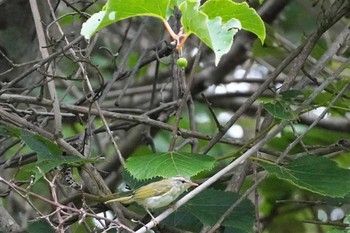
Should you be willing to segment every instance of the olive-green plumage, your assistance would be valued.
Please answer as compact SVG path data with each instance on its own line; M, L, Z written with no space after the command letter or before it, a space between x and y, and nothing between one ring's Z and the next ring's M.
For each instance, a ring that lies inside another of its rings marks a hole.
M104 203L114 202L116 201L124 204L128 204L134 202L135 202L147 209L155 209L163 207L168 205L175 200L185 191L192 186L197 186L197 184L193 182L189 179L181 176L176 176L171 178L151 183L141 187L135 190L132 195L118 198L107 201Z

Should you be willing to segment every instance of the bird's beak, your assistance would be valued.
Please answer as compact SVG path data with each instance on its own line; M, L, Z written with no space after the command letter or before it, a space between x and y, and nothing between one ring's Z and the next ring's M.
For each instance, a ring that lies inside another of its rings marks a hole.
M197 187L199 184L192 182L190 182L190 187Z

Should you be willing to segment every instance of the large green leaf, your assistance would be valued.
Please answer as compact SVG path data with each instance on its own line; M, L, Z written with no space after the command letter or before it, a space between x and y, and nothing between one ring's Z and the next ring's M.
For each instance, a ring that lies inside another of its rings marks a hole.
M234 18L241 22L242 28L255 34L260 39L263 44L266 36L266 32L264 23L260 17L254 9L249 7L249 6L246 2L240 3L236 3L230 0L207 0L200 9L211 19L218 17L221 17L223 22L227 22Z
M168 10L170 1L168 0L109 0L106 4L103 10L91 16L82 26L81 33L86 39L90 39L97 31L111 24L124 19L132 17L141 16L150 16L166 20Z
M163 153L151 154L147 155L137 156L130 157L126 162L126 168L130 173L133 176L137 179L145 179L152 178L158 176L166 178L172 177L178 175L186 176L190 177L195 175L202 171L212 169L215 163L215 159L211 157L206 155L194 154L182 152L165 152Z
M285 180L303 189L326 196L335 197L343 197L350 192L350 170L340 168L335 161L329 159L324 157L308 156L304 156L292 162L285 166L282 166L271 163L264 162L260 162L260 164L265 170L281 179Z
M186 203L185 207L187 211L188 211L196 217L205 225L214 225L219 219L227 210L233 204L240 198L240 194L226 192L219 190L214 190L210 189L202 192L198 195ZM254 206L248 199L244 199L232 212L225 220L222 225L231 227L236 230L232 232L252 232L253 227L255 220L255 211Z

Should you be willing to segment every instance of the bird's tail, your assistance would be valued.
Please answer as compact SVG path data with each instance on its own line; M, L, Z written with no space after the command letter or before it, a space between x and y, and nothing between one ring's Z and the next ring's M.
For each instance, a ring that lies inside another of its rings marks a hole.
M124 204L128 204L134 201L133 198L133 197L131 194L130 196L122 197L117 198L106 201L105 204L112 202L119 202Z

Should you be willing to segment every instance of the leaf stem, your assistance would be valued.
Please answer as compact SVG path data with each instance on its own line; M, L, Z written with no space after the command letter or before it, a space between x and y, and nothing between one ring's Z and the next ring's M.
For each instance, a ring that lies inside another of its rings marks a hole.
M182 27L177 35L172 29L168 22L164 20L162 20L165 27L171 38L175 41L176 41L176 49L178 50L182 49L183 46L187 39L189 35L185 34Z

